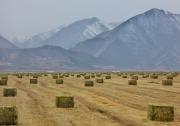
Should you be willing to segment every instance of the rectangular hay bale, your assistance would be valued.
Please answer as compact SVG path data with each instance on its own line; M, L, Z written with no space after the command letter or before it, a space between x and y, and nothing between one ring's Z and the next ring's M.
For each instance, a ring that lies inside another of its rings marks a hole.
M4 88L3 91L3 96L6 97L12 97L17 96L17 89L15 88Z
M73 108L74 106L74 97L68 96L57 96L56 99L56 107L59 108Z
M154 121L156 121L169 122L174 120L174 107L172 106L163 105L159 105L149 104L148 107L148 119Z
M32 79L30 79L30 84L37 84L38 82L38 80L34 78Z
M0 107L0 125L17 125L18 123L18 119L17 108L15 107Z

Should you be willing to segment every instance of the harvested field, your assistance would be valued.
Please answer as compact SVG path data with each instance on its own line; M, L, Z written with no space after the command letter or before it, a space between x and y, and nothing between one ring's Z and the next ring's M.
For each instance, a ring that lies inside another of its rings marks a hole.
M32 77L24 76L20 80L17 76L9 75L7 85L0 86L0 107L12 106L16 106L18 111L18 125L27 126L180 126L180 74L173 78L173 86L162 86L162 80L167 76L163 75L158 75L158 79L148 78L150 77L144 78L140 75L138 75L138 83L136 86L132 86L128 85L129 75L125 79L117 74L111 74L111 79L105 79L103 84L94 83L94 87L90 88L85 87L84 84L85 80L83 76L77 77L76 72L74 76L64 76L63 80L64 84L60 85L57 84L50 74L44 76L38 77L38 84L30 84L29 81ZM152 121L148 120L147 116L148 106L149 103L162 104L160 103L174 105L174 121L170 122L160 122ZM56 96L73 96L75 104L74 103L74 108L56 108ZM3 89L8 87L17 88L19 94L15 97L3 97ZM101 74L101 78L105 78L107 76L105 74ZM97 77L91 78L95 83Z

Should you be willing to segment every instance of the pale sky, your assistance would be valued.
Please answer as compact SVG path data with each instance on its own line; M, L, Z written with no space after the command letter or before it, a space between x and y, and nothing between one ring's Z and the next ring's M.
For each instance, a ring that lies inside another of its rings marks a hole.
M38 33L47 31L58 27L63 24L68 24L74 21L85 18L96 17L108 22L121 22L131 17L144 12L152 8L156 8L163 9L167 11L170 11L174 13L180 13L180 0L0 0L0 34L4 36L9 39L11 39L16 36L30 36Z

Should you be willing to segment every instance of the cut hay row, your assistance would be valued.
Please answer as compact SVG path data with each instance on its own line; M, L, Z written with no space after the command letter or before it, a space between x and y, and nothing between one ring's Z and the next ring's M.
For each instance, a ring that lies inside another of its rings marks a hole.
M56 79L56 84L63 84L64 80L59 78L65 78L63 79L70 78L82 78L78 80L84 80L84 86L87 87L92 87L94 86L94 82L99 83L105 83L109 81L105 79L113 79L114 76L118 76L120 78L124 78L124 80L128 81L128 85L137 85L137 80L139 83L139 79L147 78L156 79L160 78L160 75L156 73L151 74L143 73L145 74L129 73L81 73L75 74L77 73L62 74L54 75L47 73L49 74L42 74L47 76L50 75L53 77L50 79ZM169 122L174 120L174 106L166 105L167 106L150 104L148 105L147 114L147 118L152 121L156 121ZM12 113L16 113L16 114L12 114L8 111L11 111L10 109L5 110L5 107L1 108L0 109L0 125L12 125L17 124L17 112L16 108L15 111L12 109ZM56 100L55 103L57 108L73 108L75 104L74 97L72 96L56 96ZM3 96L8 97L17 95L17 89L15 88L4 88L3 91ZM164 75L163 76L163 77L167 78L162 80L162 84L163 86L168 85L173 85L173 80L174 76L170 76L166 74L162 74ZM38 82L38 78L42 76L42 75L37 74L39 75L30 75L30 84L37 84ZM0 86L1 85L7 85L7 83L8 77L1 77ZM20 75L20 77L16 76L19 78L23 78L23 75ZM1 82L2 80L3 81L6 80L6 82L2 83ZM95 79L91 80L89 80L93 78ZM7 117L6 115L5 113L7 113ZM66 79L65 82L66 84Z

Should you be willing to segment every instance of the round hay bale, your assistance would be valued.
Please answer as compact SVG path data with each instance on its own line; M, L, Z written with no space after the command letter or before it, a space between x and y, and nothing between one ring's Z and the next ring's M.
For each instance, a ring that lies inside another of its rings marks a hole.
M17 108L15 107L0 107L0 125L17 125L18 123L18 119Z
M30 79L30 84L37 84L38 82L38 80L34 78L32 79Z
M97 78L96 81L96 83L104 83L104 80L101 78Z
M74 97L70 96L57 96L56 99L56 107L59 108L73 108L74 106Z
M129 79L131 80L128 80L128 85L137 85L137 80L133 79Z
M105 76L105 79L111 79L111 77L112 76L109 75Z
M85 86L88 87L93 87L94 86L94 82L92 80L89 80L85 81Z
M56 82L56 84L63 84L64 83L63 79L57 79Z
M162 80L162 85L167 86L172 86L173 84L173 80L169 79L165 80Z
M17 96L17 89L15 88L4 88L3 91L3 96L6 97L13 97Z
M174 120L174 107L172 106L163 105L159 105L149 104L148 107L148 119L154 121L156 121L169 122Z

